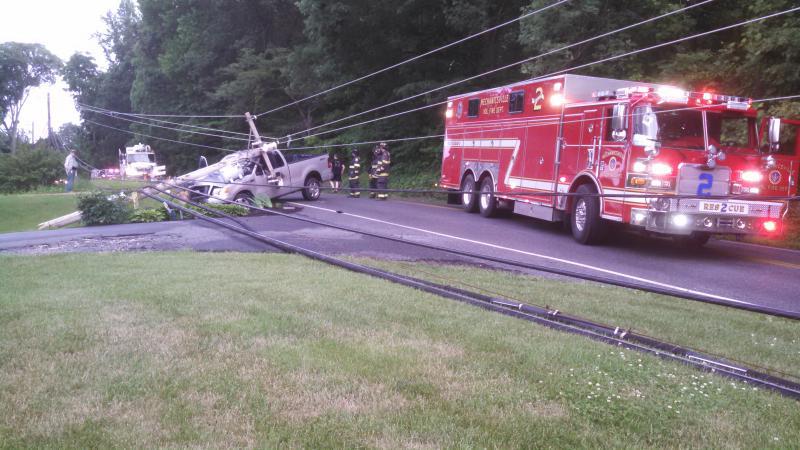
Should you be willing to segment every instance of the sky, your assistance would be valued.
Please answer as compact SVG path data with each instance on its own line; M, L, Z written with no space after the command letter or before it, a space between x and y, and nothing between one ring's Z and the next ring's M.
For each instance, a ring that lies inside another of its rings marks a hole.
M101 68L105 66L105 56L93 35L105 29L101 18L109 11L116 10L120 0L0 0L0 9L4 18L3 23L0 27L0 42L10 41L42 44L51 52L66 62L75 52L89 53ZM30 95L22 110L19 127L29 134L33 123L36 140L47 135L47 92L51 97L51 114L52 126L55 131L64 123L80 123L80 117L74 106L74 100L62 80L53 85L43 85L32 90Z

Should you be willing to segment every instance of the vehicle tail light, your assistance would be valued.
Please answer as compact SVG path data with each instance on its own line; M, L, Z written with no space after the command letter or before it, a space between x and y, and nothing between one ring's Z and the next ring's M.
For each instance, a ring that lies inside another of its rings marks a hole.
M764 222L763 222L762 226L765 231L771 233L777 231L778 227L777 221L769 220Z

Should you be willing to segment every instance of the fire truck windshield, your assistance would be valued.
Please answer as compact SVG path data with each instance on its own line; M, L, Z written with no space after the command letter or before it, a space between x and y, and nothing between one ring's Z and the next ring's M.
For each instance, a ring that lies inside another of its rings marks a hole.
M667 107L660 107L652 108L648 105L637 108L634 112L634 134L651 135L655 128L658 143L663 147L690 150L704 151L703 112L699 110L687 109L675 109ZM757 152L755 134L755 119L733 112L707 111L708 137L709 143L727 150ZM656 124L651 123L655 116Z
M128 153L127 156L127 163L150 163L154 162L152 154L140 153Z

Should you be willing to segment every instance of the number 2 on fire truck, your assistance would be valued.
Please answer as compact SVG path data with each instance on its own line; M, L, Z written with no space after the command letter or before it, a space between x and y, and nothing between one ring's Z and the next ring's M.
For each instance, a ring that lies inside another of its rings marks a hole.
M709 173L704 173L699 175L699 179L703 182L698 185L697 190L697 196L707 196L711 195L710 190L712 188L713 180L713 175Z

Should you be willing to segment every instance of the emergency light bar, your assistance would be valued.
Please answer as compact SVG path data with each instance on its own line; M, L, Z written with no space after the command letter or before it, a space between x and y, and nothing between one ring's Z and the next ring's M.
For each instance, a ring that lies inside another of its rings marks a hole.
M592 96L598 100L622 100L630 98L633 94L654 94L658 96L661 102L688 104L692 102L698 105L724 105L729 109L746 111L751 107L752 99L743 97L724 95L707 92L694 92L686 91L676 87L664 86L658 88L642 86L637 86L633 87L621 88L614 90L608 90L593 92Z

